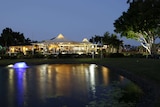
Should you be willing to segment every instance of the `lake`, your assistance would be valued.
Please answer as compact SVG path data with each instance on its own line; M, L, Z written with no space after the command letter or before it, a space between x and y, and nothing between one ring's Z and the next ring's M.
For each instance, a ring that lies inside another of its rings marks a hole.
M114 98L113 100L114 94L113 90L119 89L117 97L123 96L124 100L129 99L133 100L133 98L137 92L137 96L140 92L141 94L141 89L130 81L122 76L115 73L111 71L106 67L102 66L99 66L95 64L45 64L41 65L31 66L27 68L4 68L0 69L0 106L3 107L86 107L93 103L92 102L101 100L101 98L105 98L106 103L116 102ZM118 101L122 100L122 98L119 98ZM109 92L110 94L104 95ZM128 94L126 90L130 92ZM125 98L124 94L125 93Z

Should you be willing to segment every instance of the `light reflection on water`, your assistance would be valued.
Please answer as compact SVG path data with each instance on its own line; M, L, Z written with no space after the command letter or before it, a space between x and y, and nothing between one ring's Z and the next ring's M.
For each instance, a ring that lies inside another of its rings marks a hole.
M6 69L0 70L0 104L4 107L46 107L52 107L63 106L62 102L64 105L73 106L80 107L86 104L91 98L95 97L96 91L97 91L96 86L101 85L107 86L109 87L112 81L121 81L123 84L124 78L124 77L115 74L109 71L109 69L105 67L94 65L96 64L55 64L47 65L49 64L45 64L43 65L35 66L25 69Z

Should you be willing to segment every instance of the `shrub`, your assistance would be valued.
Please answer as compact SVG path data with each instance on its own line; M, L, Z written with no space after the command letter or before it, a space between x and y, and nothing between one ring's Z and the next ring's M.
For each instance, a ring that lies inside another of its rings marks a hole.
M16 54L16 58L20 59L23 58L24 58L24 53L23 52L19 52Z
M33 58L44 58L44 55L43 54L39 52L35 52L33 56Z
M75 58L79 56L78 54L60 54L59 53L58 58Z

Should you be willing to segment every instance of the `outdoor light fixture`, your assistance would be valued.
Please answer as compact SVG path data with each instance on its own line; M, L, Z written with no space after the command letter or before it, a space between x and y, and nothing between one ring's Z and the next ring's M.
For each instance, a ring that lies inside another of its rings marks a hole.
M27 64L24 62L18 62L14 64L13 67L14 68L28 68Z

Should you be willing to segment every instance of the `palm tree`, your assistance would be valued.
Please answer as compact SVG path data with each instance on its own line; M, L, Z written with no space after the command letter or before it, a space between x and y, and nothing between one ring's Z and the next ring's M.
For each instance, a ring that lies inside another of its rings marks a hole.
M123 41L118 39L116 35L114 34L112 34L110 38L111 44L114 48L116 48L118 54L119 52L120 45L121 46L123 46Z

